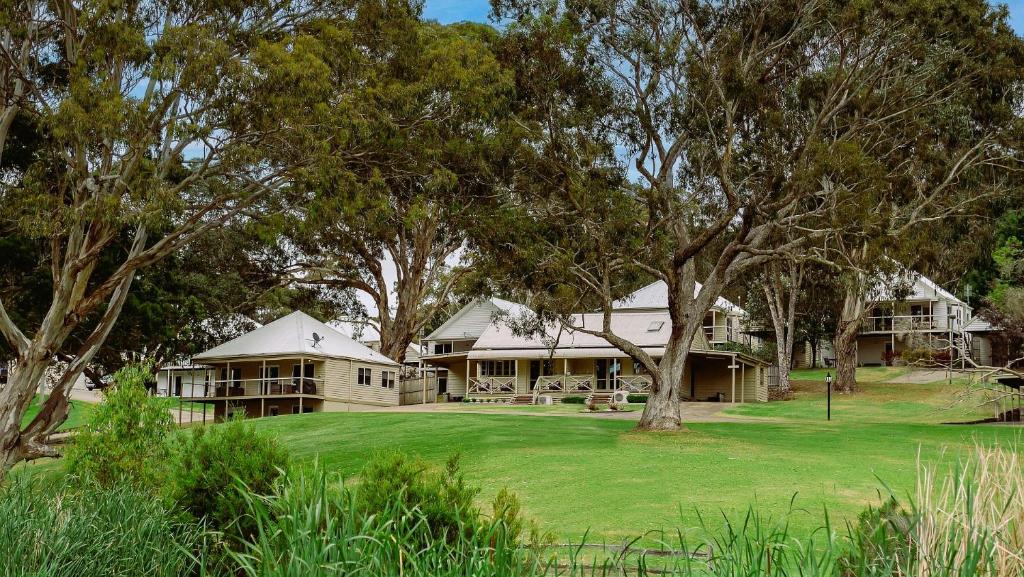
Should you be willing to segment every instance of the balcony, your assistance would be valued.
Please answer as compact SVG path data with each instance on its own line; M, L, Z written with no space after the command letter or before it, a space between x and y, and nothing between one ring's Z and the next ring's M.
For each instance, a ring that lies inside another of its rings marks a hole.
M644 375L621 375L616 378L616 390L625 390L634 393L646 393L651 391L652 381L651 377Z
M485 377L470 377L467 392L468 395L479 394L499 394L512 395L516 393L516 376L487 376Z
M589 393L594 390L595 382L595 375L551 375L538 377L534 389L536 393Z
M324 393L324 384L323 379L307 377L303 378L296 377L292 378L242 379L216 380L203 383L183 383L179 393L170 395L188 398L285 397L302 395L323 397Z
M737 342L732 326L726 325L707 325L703 327L704 334L708 342L711 344L731 342Z
M894 316L876 316L866 317L860 331L866 333L877 332L893 332L898 333L918 331L945 330L948 326L945 318L934 315L898 315Z

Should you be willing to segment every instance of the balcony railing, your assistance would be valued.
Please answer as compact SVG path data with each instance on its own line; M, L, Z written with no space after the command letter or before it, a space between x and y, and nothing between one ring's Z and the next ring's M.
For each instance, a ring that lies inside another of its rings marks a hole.
M652 384L652 379L646 375L621 375L616 378L616 390L625 390L630 392L639 393L649 392Z
M215 380L204 383L183 383L177 392L172 384L171 396L212 398L227 397L259 396L272 397L276 396L311 395L322 396L324 392L324 384L323 379L307 377L303 378L296 377L290 378L242 379Z
M474 394L515 394L516 390L516 376L491 376L489 377L470 377L467 393L471 395Z
M736 342L735 336L732 326L728 325L709 325L703 327L704 333L709 343Z
M552 392L557 393L592 392L594 388L595 379L594 375L580 374L582 375L551 375L538 377L534 389L536 393Z
M932 315L897 315L893 316L872 316L866 318L861 328L862 332L905 332L944 329L948 327L944 317Z

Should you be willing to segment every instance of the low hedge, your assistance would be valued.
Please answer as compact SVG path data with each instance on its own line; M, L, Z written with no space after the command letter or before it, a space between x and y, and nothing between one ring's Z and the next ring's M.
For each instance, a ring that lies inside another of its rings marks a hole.
M582 396L568 396L562 398L561 402L564 404L585 404L586 399Z
M648 395L644 394L628 394L627 397L627 402L630 403L645 404L648 399Z

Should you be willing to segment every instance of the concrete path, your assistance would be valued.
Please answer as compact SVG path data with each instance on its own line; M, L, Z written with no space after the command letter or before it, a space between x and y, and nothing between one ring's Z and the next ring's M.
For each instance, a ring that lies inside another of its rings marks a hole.
M906 374L888 379L884 382L893 383L920 384L932 383L945 380L949 377L946 370L914 370ZM960 376L959 371L954 371L954 377Z

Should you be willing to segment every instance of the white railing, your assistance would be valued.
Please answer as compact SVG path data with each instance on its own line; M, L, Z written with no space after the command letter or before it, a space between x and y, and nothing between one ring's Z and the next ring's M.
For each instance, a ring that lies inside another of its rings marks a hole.
M895 316L872 316L866 318L861 328L862 332L904 332L926 330L946 329L948 325L943 317L932 315L897 315Z
M501 377L470 377L467 394L514 394L516 389L516 376L503 376Z
M709 325L702 328L709 343L736 342L734 332L732 326L728 325Z
M594 375L551 375L538 377L534 389L536 393L545 392L560 392L564 393L583 392L593 392L595 379Z
M176 387L172 381L170 384L169 396L214 398L214 397L269 396L287 396L301 394L323 396L323 379L309 377L279 378L260 379L238 379L216 380L205 382L185 383L181 385L180 392L175 391Z
M621 375L616 378L616 389L637 393L649 392L652 385L652 379L646 375Z
M564 392L565 388L564 375L552 375L548 376L539 376L535 384L534 391L539 392Z

